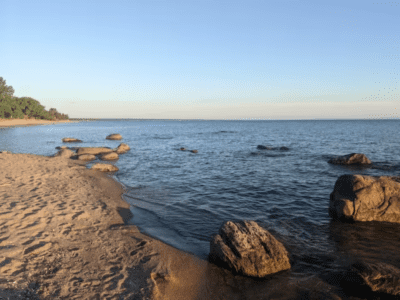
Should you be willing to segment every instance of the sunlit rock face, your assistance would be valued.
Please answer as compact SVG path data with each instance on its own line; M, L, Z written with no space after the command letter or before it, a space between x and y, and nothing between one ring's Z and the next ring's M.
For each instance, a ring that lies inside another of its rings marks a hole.
M330 200L329 213L332 218L337 219L346 219L354 221L383 221L396 223L400 223L400 177L390 177L386 176L376 177L360 175L341 175L338 179L335 184L333 192L330 195Z
M228 221L221 226L218 234L214 236L210 244L210 252L209 257L211 261L221 265L237 273L242 275L260 278L290 268L288 253L284 246L273 236L266 230L253 221L237 221L239 222Z

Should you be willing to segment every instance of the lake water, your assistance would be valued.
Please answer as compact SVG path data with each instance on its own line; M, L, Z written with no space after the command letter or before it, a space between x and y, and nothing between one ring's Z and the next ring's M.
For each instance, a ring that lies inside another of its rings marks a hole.
M115 164L120 169L114 176L128 189L124 199L131 204L134 216L131 221L144 232L180 249L194 254L203 259L207 259L210 239L216 233L223 222L229 220L254 220L274 234L285 246L291 255L292 269L287 278L314 276L321 277L332 271L340 271L346 259L354 257L386 262L400 267L400 225L371 222L348 224L332 221L328 216L329 196L338 177L344 174L389 175L400 176L400 120L326 120L304 121L200 121L102 120L97 121L41 126L0 129L0 150L43 155L52 155L56 153L55 146L62 146L62 137L72 137L84 140L78 146L89 147L106 146L114 148L123 142L131 146L131 151L122 155ZM326 162L333 156L348 154L353 152L364 153L374 163L372 167L351 167L331 165ZM259 144L275 147L287 146L289 151L277 150L257 150ZM104 139L110 133L121 133L123 141L110 141ZM181 147L199 152L180 151Z

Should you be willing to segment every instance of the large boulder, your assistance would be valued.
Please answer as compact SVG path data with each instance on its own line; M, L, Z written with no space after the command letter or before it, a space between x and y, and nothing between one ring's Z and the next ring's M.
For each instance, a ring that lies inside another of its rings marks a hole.
M336 181L333 192L330 195L330 200L329 215L335 219L348 219L356 221L382 221L400 223L400 177L391 177L385 176L377 177L361 175L342 175Z
M100 158L102 160L117 160L119 158L118 154L114 152L109 152L111 153L102 154Z
M360 165L365 165L371 164L371 162L364 154L358 153L352 153L350 154L336 157L329 160L328 163L334 164L347 165L353 164Z
M78 160L87 161L91 161L96 159L96 156L91 154L83 154L78 156Z
M364 294L358 296L371 296L375 293L379 293L383 296L400 296L400 270L393 266L385 263L377 262L356 261L350 265L341 280L341 286L346 290L348 290L355 294L358 292ZM399 299L398 297L393 299Z
M75 152L72 151L68 149L62 149L60 150L53 156L57 157L70 158L75 155Z
M106 139L111 140L121 140L122 138L123 137L119 134L111 134L107 136Z
M288 253L283 244L278 241L266 230L261 227L254 221L228 221L222 225L219 230L219 234L215 235L210 243L210 252L209 256L210 260L232 270L236 273L248 276L260 278L290 268Z
M81 140L73 138L63 138L62 141L65 142L83 142Z
M97 155L100 154L113 152L113 150L109 148L103 147L82 147L77 150L77 153L78 155L87 154Z
M94 165L90 168L92 169L104 172L112 172L120 170L115 166L110 164L107 164L98 163Z
M123 143L121 143L117 148L115 152L118 154L122 154L125 153L130 150L130 148L127 144Z

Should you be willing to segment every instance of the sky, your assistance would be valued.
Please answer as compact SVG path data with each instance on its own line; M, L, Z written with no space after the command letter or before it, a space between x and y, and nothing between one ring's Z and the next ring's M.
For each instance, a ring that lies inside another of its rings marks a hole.
M374 0L326 0L322 1L284 0L236 0L222 1L212 0L78 1L38 0L32 1L2 0L0 15L0 74L15 90L15 97L28 96L37 99L47 110L53 107L72 118L204 119L250 120L267 119L399 119L400 104L400 2L378 2Z

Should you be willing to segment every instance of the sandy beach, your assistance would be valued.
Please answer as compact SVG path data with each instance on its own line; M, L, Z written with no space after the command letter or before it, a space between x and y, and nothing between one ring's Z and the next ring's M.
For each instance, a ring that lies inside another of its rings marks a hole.
M52 125L60 123L65 123L80 122L78 121L65 120L51 121L47 120L29 119L0 119L0 127L5 127L24 126L45 125Z
M196 298L195 291L191 286L205 270L208 263L188 254L182 252L140 233L136 226L123 224L130 218L129 205L121 198L123 187L104 173L87 169L81 162L55 157L46 157L27 154L14 154L0 153L0 160L0 208L0 297L14 299L32 299L35 294L41 299L183 299ZM185 293L179 296L183 289Z

